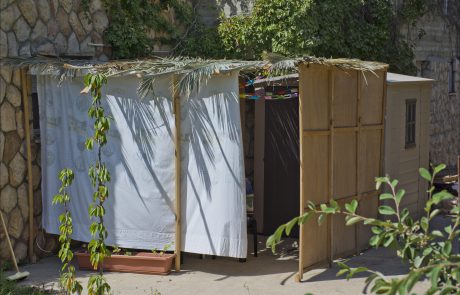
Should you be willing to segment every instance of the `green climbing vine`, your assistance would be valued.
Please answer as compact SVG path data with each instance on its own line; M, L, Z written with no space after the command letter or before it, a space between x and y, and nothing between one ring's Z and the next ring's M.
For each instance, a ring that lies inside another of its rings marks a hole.
M155 45L161 46L166 45L173 47L181 40L187 29L194 22L193 8L188 2L180 0L163 0L159 1L143 0L105 0L104 4L110 20L109 26L104 33L105 40L112 45L114 58L132 58L152 55Z
M60 224L59 229L60 232L59 241L61 245L58 255L63 264L60 277L60 284L66 295L75 293L80 294L82 291L82 285L76 280L75 269L71 262L74 256L70 247L71 245L71 235L73 231L72 216L68 206L71 198L67 190L72 185L74 178L74 172L70 169L66 168L61 170L58 176L61 182L61 186L58 193L53 198L52 205L61 204L64 208L64 212L59 217Z
M101 74L86 74L84 80L85 88L82 92L89 91L92 97L92 103L88 110L88 115L90 119L94 120L93 128L94 134L87 138L85 145L88 151L97 148L97 157L96 162L89 167L88 173L94 190L93 197L93 202L89 208L89 216L93 221L90 227L90 231L93 238L88 245L91 263L94 269L98 269L99 273L90 277L87 285L89 295L97 295L108 294L111 288L105 279L103 271L103 263L105 258L111 255L105 243L107 236L107 231L104 225L104 220L105 212L104 203L109 196L109 191L107 184L110 180L110 173L107 168L102 159L102 149L107 143L107 134L110 128L110 119L105 113L102 103L102 86L107 83L106 77Z
M90 256L90 262L95 270L99 270L98 274L93 275L89 278L87 286L89 295L99 295L108 294L111 289L104 276L104 259L112 254L104 242L108 234L104 224L104 220L105 212L104 203L109 196L109 190L107 184L110 180L110 173L103 161L102 156L102 149L107 143L107 135L110 128L110 117L106 115L102 103L102 86L107 83L106 76L101 74L93 74L89 73L84 78L85 87L81 93L90 93L92 98L92 102L88 110L88 115L91 120L94 120L93 129L93 134L87 138L85 143L86 149L90 151L96 148L97 158L94 164L90 165L88 172L94 190L93 195L93 203L90 204L88 212L92 222L89 229L93 239L88 243L88 249ZM59 242L61 243L59 255L63 264L61 271L61 276L60 280L62 288L65 290L66 294L82 293L82 285L76 280L75 269L70 263L74 256L71 247L71 235L73 231L72 218L71 213L68 206L70 202L70 196L67 191L74 179L74 174L71 169L65 168L60 172L59 177L61 181L61 187L53 199L53 204L62 204L65 212L60 215L59 220L61 224L59 228L60 232Z

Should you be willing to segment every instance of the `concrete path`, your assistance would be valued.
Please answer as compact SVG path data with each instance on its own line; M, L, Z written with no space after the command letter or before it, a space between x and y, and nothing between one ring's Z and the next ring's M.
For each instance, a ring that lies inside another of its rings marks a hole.
M201 260L197 255L187 254L185 258L182 271L165 276L146 275L122 273L106 273L108 280L112 287L113 294L159 294L154 291L159 292L163 295L178 294L195 294L200 295L213 294L261 294L265 295L274 294L304 294L309 292L315 294L363 294L365 274L361 274L356 278L349 281L335 276L339 268L313 270L305 274L303 282L297 284L294 280L298 265L297 254L293 245L294 241L284 242L281 250L282 256L274 256L269 249L260 250L258 258L249 256L246 263L240 263L236 259L218 258L214 260L209 257ZM353 266L365 266L391 276L399 276L407 272L407 268L389 250L383 249L369 250L362 254L350 259L349 264ZM37 264L24 266L23 269L28 271L32 274L23 284L44 286L49 289L56 289L60 264L56 256L43 259ZM86 285L90 272L78 271L78 278ZM427 286L423 284L416 290L416 294L421 294ZM264 241L260 241L260 248L263 248Z

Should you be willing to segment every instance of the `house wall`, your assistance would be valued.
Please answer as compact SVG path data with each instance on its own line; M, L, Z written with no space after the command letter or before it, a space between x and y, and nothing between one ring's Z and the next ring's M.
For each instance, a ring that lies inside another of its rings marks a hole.
M417 23L416 27L402 27L402 32L414 45L415 59L419 76L434 79L433 89L430 101L430 162L435 163L446 163L450 169L446 173L455 173L456 158L460 153L460 46L460 26L451 20L458 19L458 8L453 7L455 1L439 1L439 5L435 7ZM455 93L449 93L448 83L450 70L452 60L455 73ZM447 6L447 14L443 11L445 2ZM422 37L418 36L422 31Z
M384 175L388 175L393 179L399 179L399 188L405 189L406 193L401 207L408 208L413 216L420 216L423 212L423 208L426 200L426 191L427 183L419 177L418 167L425 167L428 165L429 121L429 102L431 94L431 83L422 83L408 85L404 83L387 84L387 90L385 132ZM406 148L405 143L406 99L416 99L416 142L414 147Z
M100 47L90 47L89 43L102 43L102 34L108 23L108 19L104 11L100 0L91 0L88 16L80 9L80 1L62 0L0 0L0 57L30 56L39 54L56 56L57 55L82 56L104 60L110 52L105 51ZM19 71L3 66L0 71L0 209L6 219L9 233L12 239L15 254L19 261L26 258L28 249L29 231L27 188L27 175L26 152L24 133L24 121L23 104L21 93L22 88ZM34 253L38 256L44 255L55 249L57 244L55 238L50 238L40 230L41 219L40 152L40 144L32 140L32 167L34 195ZM3 231L0 231L0 261L10 259ZM28 121L32 125L32 111Z

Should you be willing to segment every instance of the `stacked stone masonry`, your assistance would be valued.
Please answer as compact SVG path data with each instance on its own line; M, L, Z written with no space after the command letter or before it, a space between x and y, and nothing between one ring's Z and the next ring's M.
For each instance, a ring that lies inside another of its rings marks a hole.
M108 25L108 19L100 1L90 1L89 11L82 11L81 6L81 1L75 0L0 0L0 56L27 56L40 54L56 56L76 56L96 57L101 60L108 59L102 47L95 47L88 44L103 44L102 34Z
M446 173L456 173L456 165L457 157L460 153L460 37L460 33L458 21L459 15L454 15L456 10L451 6L454 1L439 1L442 5L424 16L415 27L407 26L402 28L402 32L414 46L415 59L418 66L419 74L424 77L434 79L433 89L430 104L430 162L435 163L446 163L449 169ZM451 92L449 88L449 78L452 65L455 78L454 85L455 91ZM424 32L423 36L419 37L420 32Z
M0 57L31 56L39 55L62 56L78 56L106 61L111 54L102 47L94 47L89 43L103 44L102 34L108 25L108 19L100 0L94 0L90 1L89 11L83 11L81 7L81 1L75 0L0 0ZM20 72L3 66L0 70L0 210L6 220L8 230L17 259L21 261L27 258L29 237L27 159L24 129L24 118ZM54 250L57 244L55 239L45 234L40 228L42 207L41 202L42 198L41 193L40 145L38 141L32 140L32 168L34 220L34 252L36 256L43 256ZM4 232L0 229L0 263L10 259L6 243ZM29 120L32 130L32 110Z

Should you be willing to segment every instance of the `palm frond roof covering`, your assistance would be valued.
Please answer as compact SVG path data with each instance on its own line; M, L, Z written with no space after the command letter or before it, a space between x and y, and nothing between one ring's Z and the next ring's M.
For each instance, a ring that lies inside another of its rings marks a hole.
M153 89L153 81L161 75L169 75L173 74L178 76L174 85L181 92L189 92L195 89L199 89L203 83L205 84L212 75L236 71L251 72L257 72L261 70L266 70L269 76L276 76L282 74L297 72L298 64L319 64L345 70L356 70L364 72L372 72L385 69L389 66L383 63L363 61L356 59L331 59L308 56L291 58L272 53L264 53L262 61L225 60L210 60L198 58L178 57L161 58L157 57L148 59L132 60L116 60L105 62L71 59L54 58L41 56L31 57L18 57L0 58L0 66L10 66L16 68L28 68L32 74L57 75L61 80L90 73L99 73L109 77L129 75L137 75L141 80L138 90L140 96L144 96Z
M363 72L373 72L380 70L385 70L388 68L388 64L371 61L365 61L357 59L343 58L329 58L310 56L293 57L295 58L282 56L275 53L264 53L262 58L270 64L270 70L273 72L282 72L286 73L296 71L299 64L306 64L304 65L317 64L329 67L334 67L344 71L351 70L355 70Z

